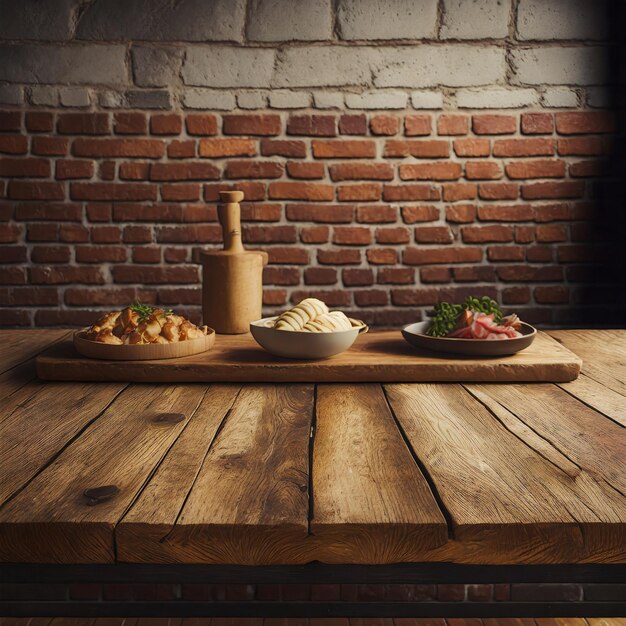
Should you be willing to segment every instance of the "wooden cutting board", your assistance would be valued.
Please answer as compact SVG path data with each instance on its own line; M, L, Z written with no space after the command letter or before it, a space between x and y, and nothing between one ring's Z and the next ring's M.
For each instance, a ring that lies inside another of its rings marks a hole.
M317 361L285 360L265 352L250 335L218 335L214 347L206 352L188 357L155 361L120 362L96 360L79 356L70 341L59 343L37 357L37 372L40 378L47 380L89 381L162 382L475 382L564 382L576 379L583 360L541 331L530 348L511 356L493 358L453 357L420 350L408 345L398 331L377 331L360 336L350 350L329 359Z

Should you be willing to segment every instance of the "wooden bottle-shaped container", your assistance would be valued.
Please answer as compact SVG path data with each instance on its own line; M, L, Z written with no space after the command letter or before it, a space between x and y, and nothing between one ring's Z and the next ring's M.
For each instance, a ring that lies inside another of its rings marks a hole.
M240 217L240 203L245 195L240 191L219 192L221 202L218 206L218 216L222 229L224 245L223 250L201 252L201 261L203 268L203 323L222 334L240 334L248 332L250 322L262 318L262 280L263 268L268 260L267 252L245 250L242 243Z

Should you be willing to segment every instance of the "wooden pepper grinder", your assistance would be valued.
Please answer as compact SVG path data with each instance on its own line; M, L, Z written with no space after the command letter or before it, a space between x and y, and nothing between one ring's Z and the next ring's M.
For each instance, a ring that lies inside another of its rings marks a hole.
M262 318L262 279L263 267L268 261L268 253L260 251L245 250L242 243L240 216L240 203L245 195L240 191L225 191L220 193L221 202L218 206L218 218L222 228L224 246L222 250L201 252L201 261L203 268L203 322L221 334L240 334L248 332L250 322Z

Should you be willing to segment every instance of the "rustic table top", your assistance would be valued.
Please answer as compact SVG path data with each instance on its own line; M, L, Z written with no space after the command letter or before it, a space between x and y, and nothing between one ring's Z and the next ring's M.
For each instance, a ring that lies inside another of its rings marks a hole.
M107 563L111 562L281 564L320 561L328 563L387 563L421 561L449 561L461 563L610 563L626 561L626 331L556 331L549 334L584 359L581 377L571 383L489 384L340 383L306 384L156 384L40 382L35 375L34 356L68 334L65 330L0 331L2 346L0 376L0 560L10 562Z

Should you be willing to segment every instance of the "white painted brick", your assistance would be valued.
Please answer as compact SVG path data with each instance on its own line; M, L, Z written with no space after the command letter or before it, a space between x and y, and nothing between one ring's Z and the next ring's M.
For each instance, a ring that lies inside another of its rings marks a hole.
M61 88L59 91L60 101L63 106L70 107L88 107L91 102L89 91L87 89L79 88Z
M613 100L611 92L608 88L598 87L591 87L586 90L586 102L590 107L597 108L609 108L613 105Z
M208 47L190 46L187 51L182 70L182 76L185 84L195 86L220 87L269 87L274 64L275 51L270 49L234 47L230 46L212 46Z
M511 52L511 62L514 72L513 83L536 85L542 84L557 85L581 85L604 84L610 79L607 48L598 47L567 46L569 47L536 47L528 49L516 49Z
M126 102L125 95L122 93L114 91L104 91L99 94L98 99L99 104L104 108L123 108L126 106Z
M237 96L237 104L239 108L246 109L259 109L267 107L267 95L263 92L255 91L241 92Z
M371 84L371 75L370 66L376 52L374 48L353 46L349 47L341 46L304 46L287 48L279 52L272 82L272 87L300 87L366 85Z
M515 108L536 105L539 103L539 97L537 93L534 89L515 89L497 88L491 89L487 88L485 89L461 89L456 92L456 99L458 108L485 109L498 108L496 109Z
M34 86L30 87L30 101L33 105L46 106L58 106L58 88L50 86L43 85L41 86Z
M411 94L411 103L414 109L439 109L443 108L443 93L438 91L416 91Z
M583 39L607 39L609 31L608 21L609 9L609 0L520 0L517 13L517 28L518 38L524 40Z
M9 105L19 105L23 103L23 88L18 86L10 85L0 85L0 104Z
M47 0L43 3L39 0L5 0L0 3L0 39L21 40L19 39L57 41L65 41L71 38L72 32L70 21L70 16L73 10L80 4L79 0Z
M569 108L578 106L578 97L575 91L566 87L547 87L541 97L541 102L544 107L557 108Z
M437 9L437 0L339 0L337 16L341 39L349 40L420 39L434 37L436 33Z
M43 44L39 45L8 45L0 45L0 81L19 83L51 84L55 83L80 85L85 84L120 85L127 84L128 80L125 62L126 48L121 45L101 45L97 46L83 45L64 46Z
M175 2L159 0L95 0L83 13L77 26L77 39L110 40L178 41L241 41L245 14L245 0L179 0Z
M272 91L269 95L269 103L271 108L284 109L293 109L306 108L310 106L310 95L305 92L283 91Z
M231 92L208 89L189 89L184 92L183 103L186 108L192 109L221 110L231 110L235 108L235 97Z
M131 52L134 83L138 86L145 87L164 87L169 86L179 81L179 77L183 54L183 49L173 47L159 48L143 46L133 46Z
M313 94L314 106L319 109L341 109L344 105L344 94L341 92L316 92Z
M511 9L511 4L509 0L444 0L443 5L444 10L440 38L445 39L468 39L503 38L508 35L508 25Z
M505 80L506 70L505 49L495 46L474 46L463 44L450 44L441 46L425 45L378 49L379 55L377 63L373 69L374 75L374 85L378 87L428 87L440 85L449 86L472 86L488 84L496 84Z
M360 94L347 93L345 97L346 107L353 109L403 109L407 106L408 94L401 92L385 91L379 92L371 92Z
M247 22L247 38L251 41L286 41L299 40L304 41L327 40L332 38L332 23L331 4L330 0L250 0L249 15Z

